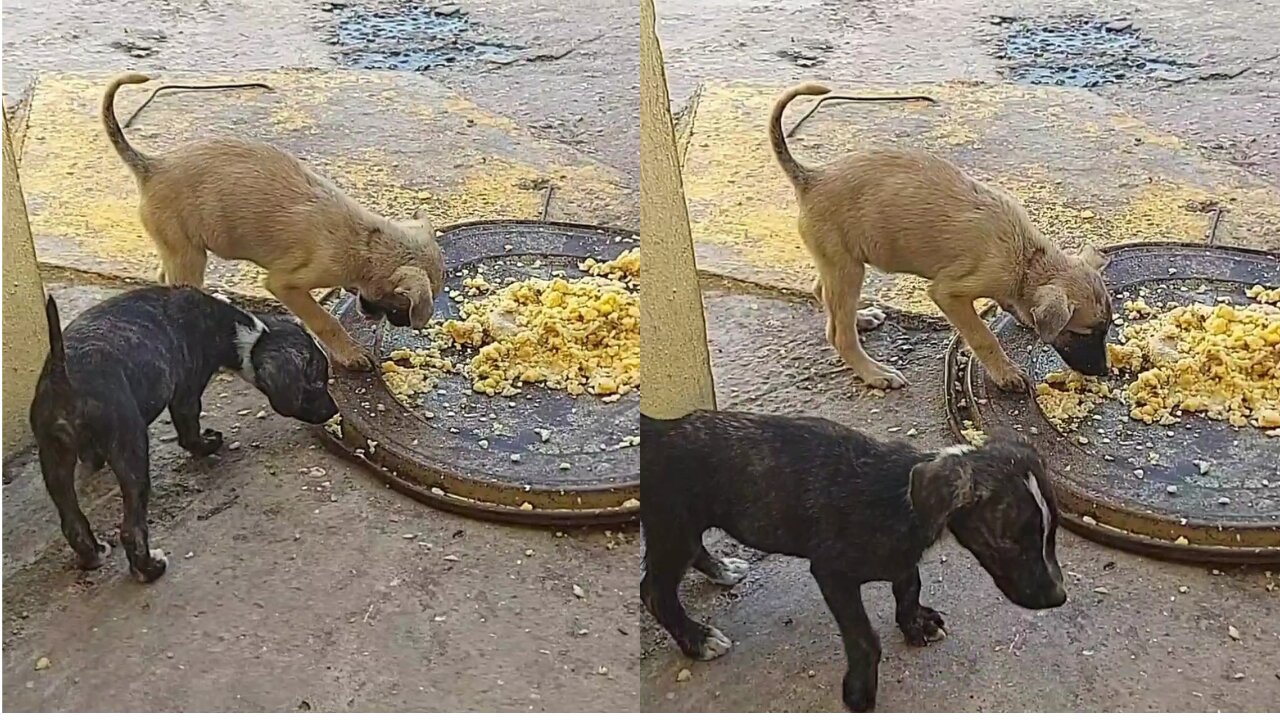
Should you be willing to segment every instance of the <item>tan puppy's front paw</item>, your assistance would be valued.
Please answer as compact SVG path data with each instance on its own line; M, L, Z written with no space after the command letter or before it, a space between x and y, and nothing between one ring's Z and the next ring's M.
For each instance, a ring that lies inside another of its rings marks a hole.
M998 369L988 369L988 374L997 387L1006 392L1015 393L1028 393L1033 385L1031 381L1020 368L1012 364L1006 367Z
M344 349L331 348L331 359L337 364L349 370L360 372L369 372L374 369L375 361L371 354L366 349L352 345Z
M864 371L855 371L866 385L879 389L899 389L909 385L904 375L891 366L876 363Z

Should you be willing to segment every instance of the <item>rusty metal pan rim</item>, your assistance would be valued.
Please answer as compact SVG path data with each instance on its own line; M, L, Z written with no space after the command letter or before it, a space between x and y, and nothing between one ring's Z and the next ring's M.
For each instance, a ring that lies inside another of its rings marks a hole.
M440 495L431 492L418 483L409 481L355 452L330 432L322 429L315 431L325 445L338 456L364 469L390 488L423 504L475 519L515 524L563 527L608 526L632 526L637 520L638 508L595 508L584 510L555 510L537 509L526 511L506 506L478 501L448 493Z

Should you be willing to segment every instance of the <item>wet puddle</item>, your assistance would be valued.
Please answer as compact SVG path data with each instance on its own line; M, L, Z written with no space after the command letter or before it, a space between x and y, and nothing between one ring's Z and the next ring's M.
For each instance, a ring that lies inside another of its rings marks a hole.
M406 0L401 2L368 4L332 2L322 4L322 9L332 14L334 23L327 41L336 48L339 62L348 67L367 70L395 70L421 72L441 67L473 62L489 62L504 63L512 61L516 48L484 37L482 32L458 5L432 5Z
M994 57L1007 62L1004 72L1013 81L1035 85L1067 86L1088 88L1137 80L1179 80L1185 78L1193 64L1162 55L1156 43L1143 35L1129 19L1111 20L1083 17L1071 17L1051 20L996 17L989 21L1000 28L1002 34L994 42Z

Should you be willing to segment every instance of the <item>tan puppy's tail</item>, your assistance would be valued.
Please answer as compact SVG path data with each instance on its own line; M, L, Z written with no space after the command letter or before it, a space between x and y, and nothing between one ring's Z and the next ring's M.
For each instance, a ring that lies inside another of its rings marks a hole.
M146 176L150 169L150 159L135 149L125 137L114 111L114 101L116 93L122 85L146 83L152 79L148 76L136 73L127 73L118 76L109 83L104 93L101 112L101 118L109 140L125 163L137 176Z
M770 119L769 134L772 149L779 164L792 183L797 186L804 185L809 174L808 169L800 165L793 157L788 147L782 126L782 116L788 104L798 96L824 95L831 92L829 88L817 83L810 82L794 86L783 93L774 104Z

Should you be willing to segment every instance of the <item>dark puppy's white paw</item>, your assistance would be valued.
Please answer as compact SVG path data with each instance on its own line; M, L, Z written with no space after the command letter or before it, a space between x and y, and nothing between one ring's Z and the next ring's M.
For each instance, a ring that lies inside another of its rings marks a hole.
M936 627L926 634L926 639L930 642L938 642L946 638L947 636L946 630L940 627Z
M883 311L875 307L869 307L856 311L856 320L858 331L868 331L873 330L881 326L885 321L887 316Z
M131 567L130 571L134 578L140 582L147 583L153 582L164 574L167 569L168 562L166 554L162 549L154 548L149 551L149 557L159 565L159 571L154 573L150 576L145 575L136 568Z
M700 659L705 661L709 661L717 658L725 654L732 647L732 641L715 627L708 627L708 632L707 637L703 644Z
M750 566L747 561L736 558L724 558L719 560L716 574L708 579L717 584L727 586L735 585L745 579L749 572Z

